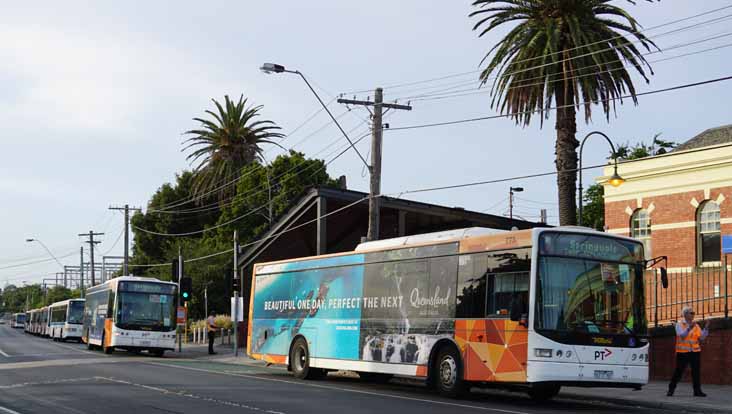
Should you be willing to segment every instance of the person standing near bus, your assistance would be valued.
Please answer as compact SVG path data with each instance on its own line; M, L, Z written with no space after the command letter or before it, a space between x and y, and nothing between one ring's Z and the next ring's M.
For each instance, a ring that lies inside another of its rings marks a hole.
M208 352L210 355L217 354L214 351L214 344L216 328L215 323L215 312L211 311L207 320L208 347Z
M682 310L683 319L676 324L676 367L668 389L667 396L673 396L677 384L681 378L685 370L687 365L691 365L694 396L699 397L706 397L706 394L702 392L700 381L701 344L709 334L706 325L702 327L694 321L695 311L689 306L685 306Z

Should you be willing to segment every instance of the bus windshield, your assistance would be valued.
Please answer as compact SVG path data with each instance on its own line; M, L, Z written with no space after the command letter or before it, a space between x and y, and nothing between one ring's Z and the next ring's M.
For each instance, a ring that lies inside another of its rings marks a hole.
M82 324L83 322L84 302L80 301L73 301L69 303L69 308L68 312L67 323L72 324Z
M643 253L641 244L617 238L565 233L544 233L540 242L536 304L536 315L535 328L543 330L581 332L592 334L625 334L646 335L645 304L643 285Z
M26 315L24 314L18 314L15 316L16 322L17 323L24 323L26 320Z
M123 329L163 331L171 331L176 327L175 286L149 283L138 283L126 282L121 284L118 296L116 325Z

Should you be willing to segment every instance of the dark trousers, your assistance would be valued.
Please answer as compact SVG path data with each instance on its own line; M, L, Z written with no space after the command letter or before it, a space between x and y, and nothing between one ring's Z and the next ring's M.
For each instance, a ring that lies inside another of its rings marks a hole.
M215 335L215 331L208 331L208 350L209 354L210 354L214 353L214 345Z
M691 365L693 385L694 392L701 392L700 375L700 352L688 352L684 353L676 353L676 367L673 376L669 385L669 391L674 391L677 384L686 370L687 365Z

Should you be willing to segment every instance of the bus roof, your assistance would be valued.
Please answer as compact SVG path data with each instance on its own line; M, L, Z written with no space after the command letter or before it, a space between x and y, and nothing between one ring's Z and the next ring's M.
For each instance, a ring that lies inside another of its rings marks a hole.
M508 231L476 227L401 237L361 243L352 251L324 255L294 258L254 264L254 269L256 274L259 267L294 262L342 256L358 253L374 252L392 250L409 247L415 247L459 242L459 253L475 253L483 251L497 250L526 247L531 247L540 233L548 231L573 233L592 234L607 237L615 237L634 242L639 242L630 237L602 232L590 228L579 226L563 226L559 227L536 228Z
M56 302L50 305L50 307L54 307L67 305L71 302L83 302L86 300L83 298L70 298L72 299L67 299L62 301Z
M178 285L174 282L160 280L155 278L134 276L122 276L110 279L103 283L93 286L87 290L93 292L103 289L108 288L112 286L116 286L119 282L129 281L144 282L160 283L163 284Z

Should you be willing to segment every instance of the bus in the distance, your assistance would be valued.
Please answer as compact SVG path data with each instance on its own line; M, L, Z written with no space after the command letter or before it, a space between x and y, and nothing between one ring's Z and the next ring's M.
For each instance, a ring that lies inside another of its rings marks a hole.
M100 348L106 353L111 353L117 348L135 352L147 351L157 356L162 356L166 350L174 350L175 344L177 284L152 278L122 276L88 289L85 298L82 339L89 349L96 347Z
M365 380L386 381L394 375L423 378L443 395L457 397L476 385L523 387L536 400L554 397L562 386L587 386L641 388L648 380L649 347L645 309L643 275L646 265L642 244L636 240L578 227L559 227L504 232L475 228L362 243L352 252L259 264L253 270L247 352L251 357L286 366L299 378L317 378L332 370L356 371Z
M82 326L83 328L84 299L69 299L52 304L49 308L50 317L49 322L49 335L54 341L81 340Z
M39 309L39 318L38 335L44 337L48 337L49 327L49 307L45 306Z
M26 314L24 313L16 313L12 315L11 326L13 328L25 329Z

